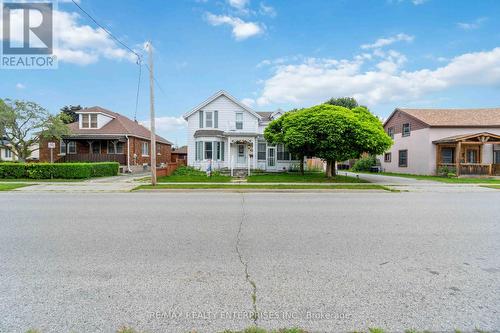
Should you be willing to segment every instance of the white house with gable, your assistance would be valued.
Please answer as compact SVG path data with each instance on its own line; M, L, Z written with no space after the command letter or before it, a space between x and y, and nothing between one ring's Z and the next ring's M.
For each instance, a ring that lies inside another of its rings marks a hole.
M283 171L299 163L287 150L283 144L271 145L266 142L263 136L265 127L273 120L282 115L282 111L270 112L256 112L236 99L225 91L219 91L183 116L188 123L188 165L205 171L210 162L213 170L229 169L232 175L235 171L249 173L251 169L257 169L269 171Z

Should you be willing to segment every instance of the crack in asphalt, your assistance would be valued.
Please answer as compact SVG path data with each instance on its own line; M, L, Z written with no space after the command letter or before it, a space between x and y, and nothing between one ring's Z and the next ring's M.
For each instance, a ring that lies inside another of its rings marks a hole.
M255 282L251 278L248 268L248 260L245 260L242 254L240 249L240 245L242 229L243 225L246 220L245 201L244 195L242 192L241 197L241 203L242 215L240 221L237 235L236 246L236 251L240 262L244 268L245 278L252 288L251 296L253 312L251 318L256 327L258 322L257 299L257 286Z

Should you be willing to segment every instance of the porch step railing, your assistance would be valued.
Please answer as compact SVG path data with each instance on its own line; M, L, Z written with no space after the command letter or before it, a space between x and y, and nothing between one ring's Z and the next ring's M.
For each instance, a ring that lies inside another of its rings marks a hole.
M117 162L122 165L126 165L126 154L68 154L62 157L56 162L113 162Z

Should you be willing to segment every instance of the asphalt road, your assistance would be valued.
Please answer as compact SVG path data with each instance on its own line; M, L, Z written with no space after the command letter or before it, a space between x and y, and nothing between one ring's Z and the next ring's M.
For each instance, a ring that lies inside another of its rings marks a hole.
M483 329L500 330L500 192L491 191L476 193L120 193L112 194L0 193L0 332L22 332L34 327L43 332L113 332L123 324L148 332L211 332L252 326L251 312L257 308L259 325L268 328L299 326L314 332L350 331L379 326L393 332L410 328L442 331Z

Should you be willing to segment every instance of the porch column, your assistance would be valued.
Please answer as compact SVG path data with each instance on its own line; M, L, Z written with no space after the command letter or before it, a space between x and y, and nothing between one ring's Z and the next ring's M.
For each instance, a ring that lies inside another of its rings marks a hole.
M461 141L458 141L457 145L456 162L456 175L459 176L460 176L460 168L461 150L461 145L462 147Z
M233 175L233 170L232 161L231 144L231 140L229 136L228 138L228 157L230 172L231 178Z
M257 139L255 138L253 138L253 165L254 171L257 167L257 161L258 147L256 143L257 143Z

